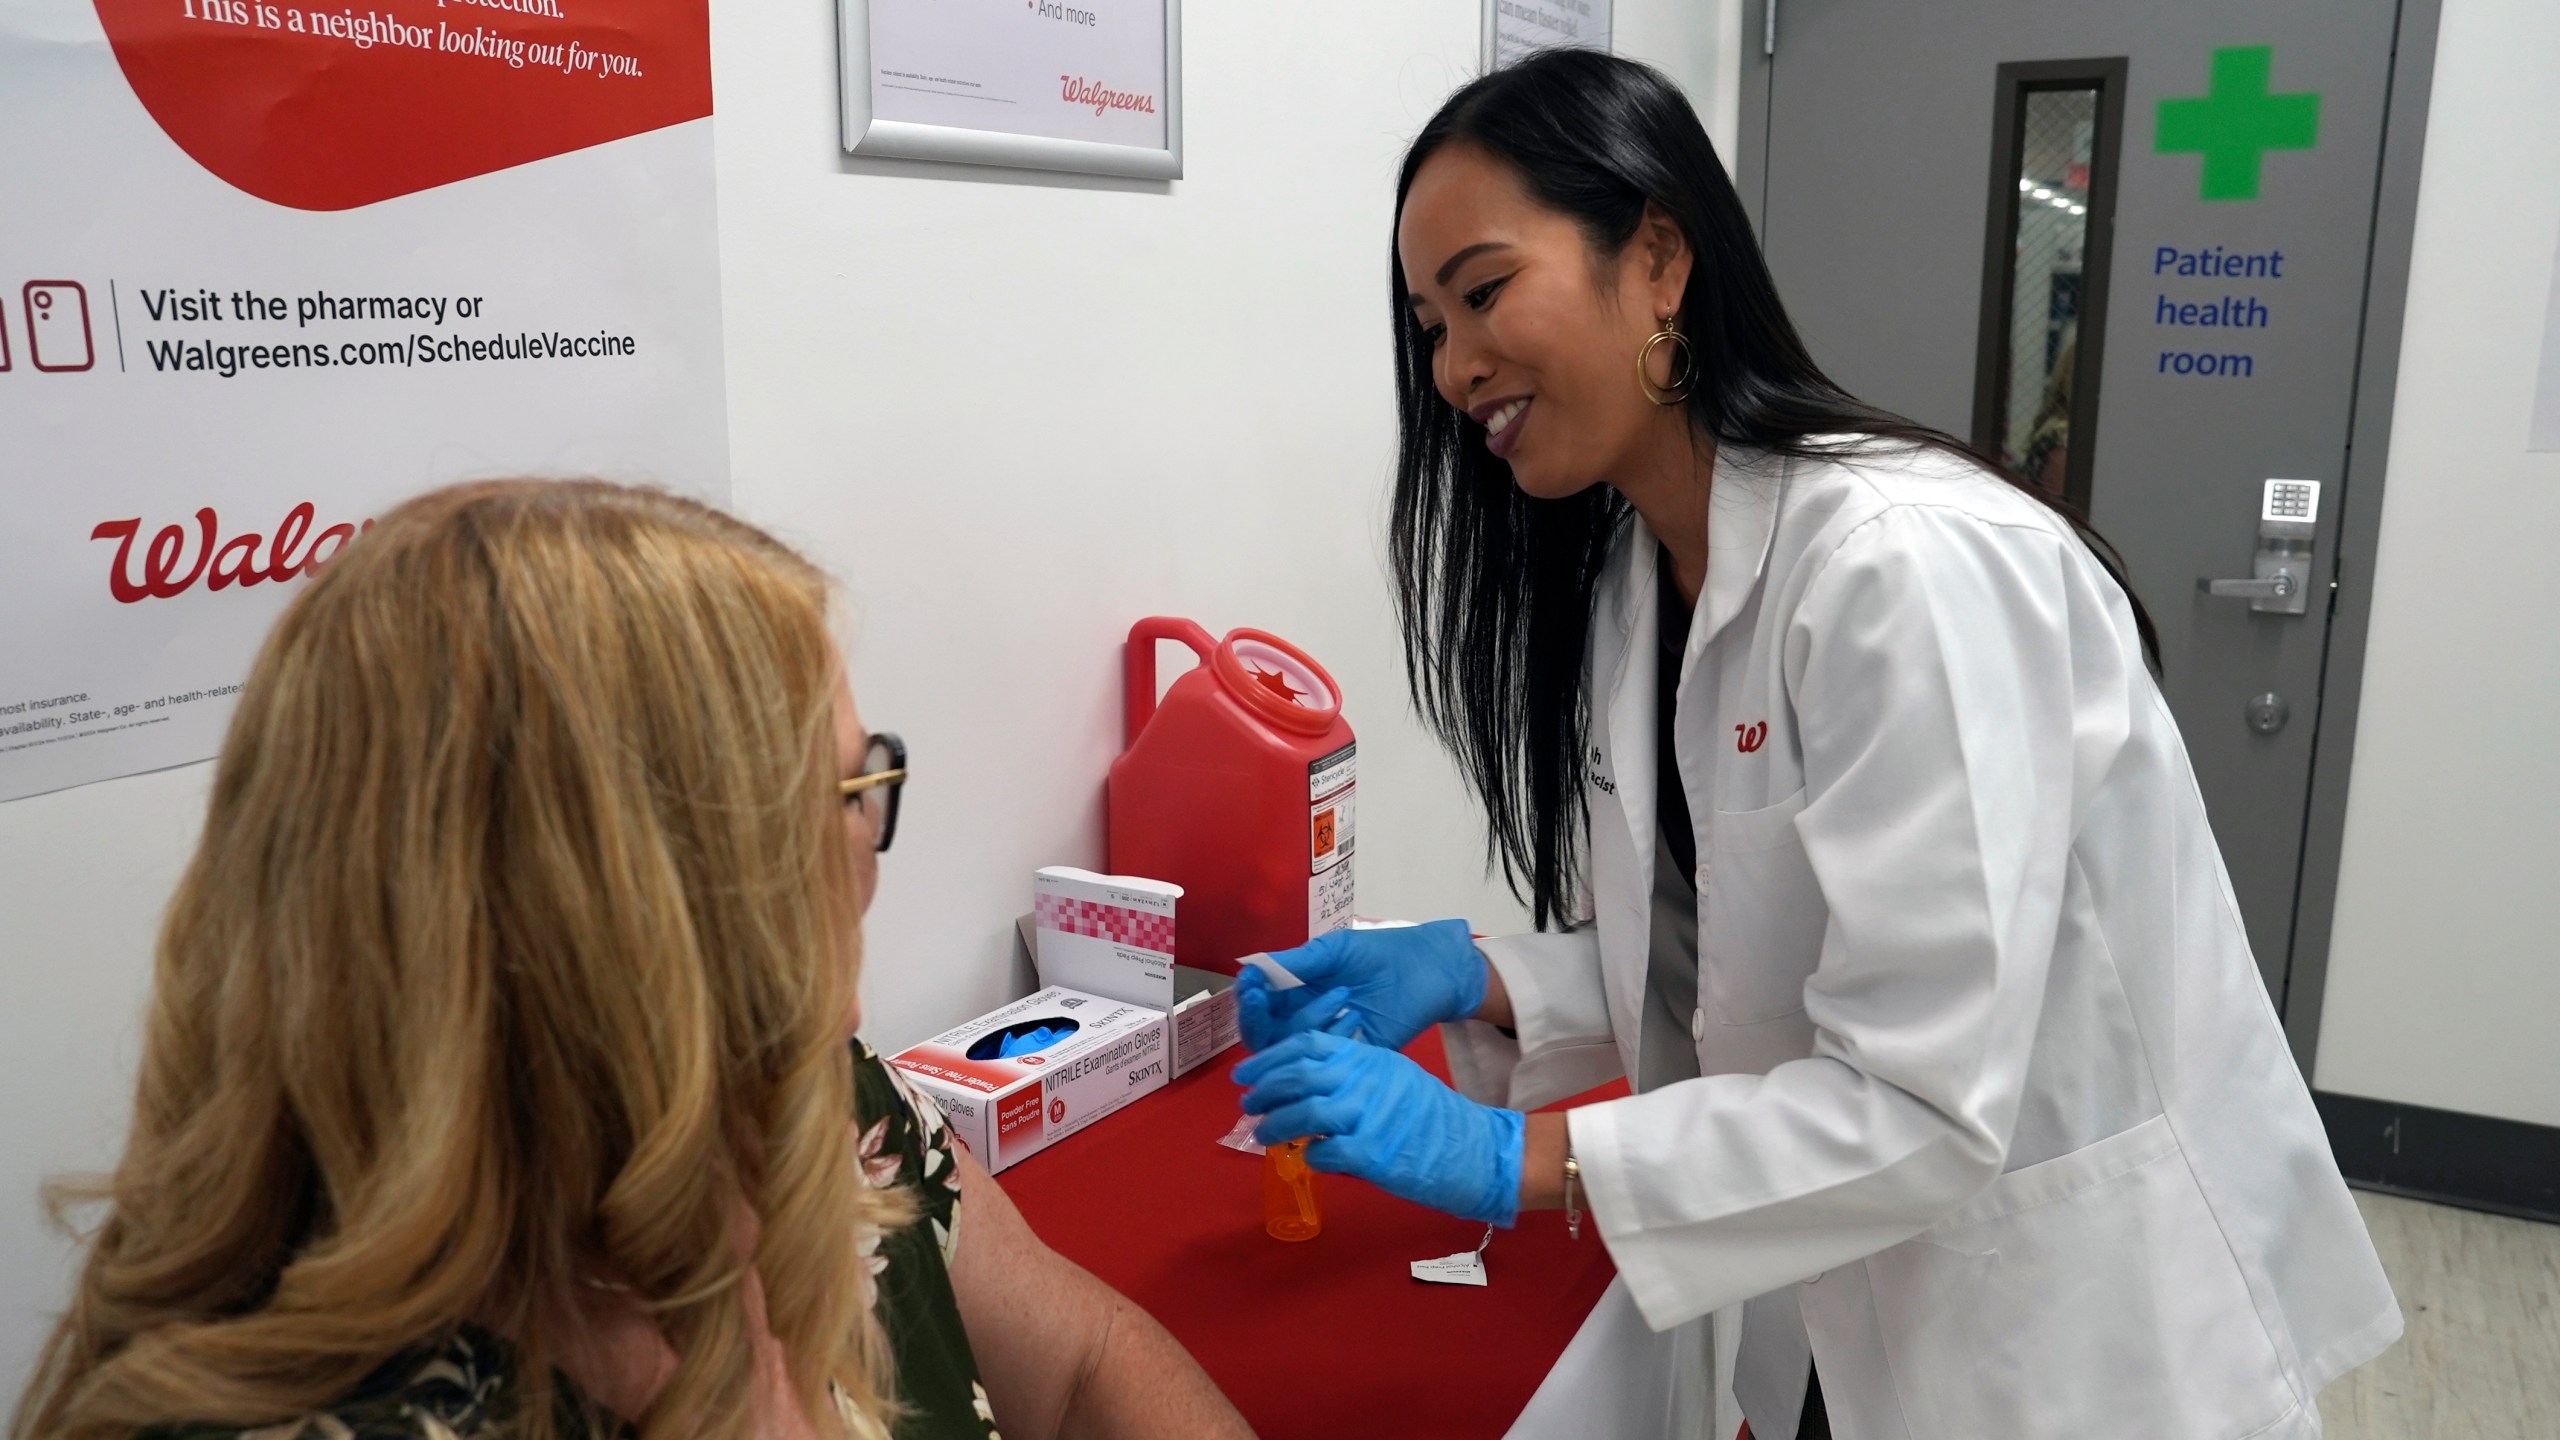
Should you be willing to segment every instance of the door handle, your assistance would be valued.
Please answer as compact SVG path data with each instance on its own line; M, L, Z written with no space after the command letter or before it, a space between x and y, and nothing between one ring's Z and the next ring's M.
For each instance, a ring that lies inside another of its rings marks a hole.
M2253 577L2245 578L2200 578L2198 592L2212 597L2246 599L2255 613L2306 615L2309 601L2308 582L2316 533L2319 480L2269 479L2264 482Z
M2217 597L2257 600L2283 600L2291 598L2299 587L2291 572L2280 571L2271 577L2243 579L2198 579L2199 592Z

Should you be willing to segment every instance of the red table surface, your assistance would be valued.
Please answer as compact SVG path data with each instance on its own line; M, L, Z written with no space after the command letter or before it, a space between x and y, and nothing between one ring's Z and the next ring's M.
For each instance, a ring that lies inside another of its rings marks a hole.
M1474 1249L1485 1227L1414 1205L1347 1176L1324 1176L1322 1235L1304 1243L1275 1242L1262 1231L1262 1159L1218 1144L1240 1114L1231 1073L1241 1050L1231 1051L998 1177L1043 1240L1143 1306L1179 1338L1266 1440L1367 1434L1488 1440L1506 1433L1614 1276L1614 1267L1591 1225L1573 1241L1556 1212L1528 1214L1516 1228L1497 1232L1486 1255L1488 1287L1430 1284L1410 1278L1409 1262ZM1439 1034L1429 1030L1406 1052L1438 1075L1448 1074ZM1626 1093L1621 1082L1566 1102L1578 1104Z

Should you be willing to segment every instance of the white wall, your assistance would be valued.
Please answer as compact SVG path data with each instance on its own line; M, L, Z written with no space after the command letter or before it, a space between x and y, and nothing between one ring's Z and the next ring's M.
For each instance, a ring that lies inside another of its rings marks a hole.
M1613 10L1613 50L1660 67L1684 87L1728 171L1732 170L1738 134L1744 11L1749 0L1616 0Z
M75 1260L69 1245L44 1222L36 1193L44 1177L74 1170L100 1171L112 1166L123 1132L138 1055L138 1026L161 909L196 841L211 767L195 765L0 805L0 1406L10 1405L65 1289Z
M2560 455L2524 450L2560 220L2560 97L2550 66L2560 49L2560 10L2545 0L2446 0L2428 123L2362 700L2315 1080L2321 1089L2560 1126L2560 759L2559 568L2539 542L2560 533Z
M1377 543L1393 440L1385 288L1393 169L1405 139L1476 63L1478 0L1185 6L1186 179L1166 185L852 160L838 152L834 16L827 0L715 0L713 21L728 383L737 508L813 551L846 580L851 659L868 721L909 738L917 774L871 930L867 1033L893 1047L979 1012L1015 992L1008 933L1037 864L1101 862L1101 784L1119 742L1118 639L1133 618L1157 611L1278 631L1318 655L1343 685L1362 744L1359 885L1364 911L1520 924L1518 908L1482 874L1481 830L1448 765L1407 715ZM70 1249L41 1225L33 1197L41 1175L111 1163L123 1129L153 926L200 823L206 766L0 805L0 1398L12 1397L62 1291ZM1732 85L1715 81L1739 0L1617 0L1620 46L1680 75L1729 149Z
M1518 910L1482 880L1481 833L1439 752L1407 718L1377 539L1393 446L1386 282L1393 174L1405 140L1476 63L1477 11L1471 0L1383 6L1338 0L1289 10L1199 3L1186 7L1186 179L1166 187L843 159L835 142L836 78L824 5L726 6L716 16L722 237L738 508L804 542L847 578L860 622L851 647L867 720L908 738L918 771L873 927L870 1030L898 1044L1010 998L1008 930L1037 864L1101 862L1101 780L1119 744L1118 642L1132 618L1157 611L1274 630L1312 651L1342 683L1362 739L1359 904L1370 913L1461 914L1508 926ZM1696 65L1705 46L1675 22L1681 6L1621 4L1631 38Z

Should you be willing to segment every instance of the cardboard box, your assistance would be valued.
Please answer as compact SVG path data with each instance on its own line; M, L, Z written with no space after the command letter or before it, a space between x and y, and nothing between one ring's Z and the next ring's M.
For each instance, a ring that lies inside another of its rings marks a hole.
M1173 963L1180 886L1141 877L1104 875L1060 865L1035 872L1035 912L1023 920L1023 938L1043 985L1063 986L1168 1012L1173 1076L1183 1075L1239 1041L1232 976Z
M1201 1065L1215 1055L1237 1044L1240 1039L1234 976L1188 967L1175 967L1176 1000L1169 1017L1172 1029L1172 1074L1177 1077Z
M1143 877L1106 875L1066 866L1050 866L1034 872L1036 938L1033 951L1042 984L1061 986L1170 1012L1176 1004L1174 947L1180 886Z
M889 1061L942 1110L955 1132L990 1172L1000 1171L1167 1083L1170 1071L1168 1014L1158 1010L1052 985L894 1056ZM1024 1034L1044 1025L1054 1030L1072 1025L1072 1033L1037 1052L1007 1060L996 1057L1004 1036Z

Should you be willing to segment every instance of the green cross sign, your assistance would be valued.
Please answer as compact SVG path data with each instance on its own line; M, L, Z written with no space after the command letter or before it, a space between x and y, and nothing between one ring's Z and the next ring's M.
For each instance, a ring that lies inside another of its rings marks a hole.
M2269 150L2311 149L2316 146L2321 98L2317 92L2269 94L2273 46L2223 47L2212 51L2209 90L2206 96L2162 99L2157 107L2156 152L2202 154L2201 198L2208 201L2256 199L2259 195L2263 154Z

